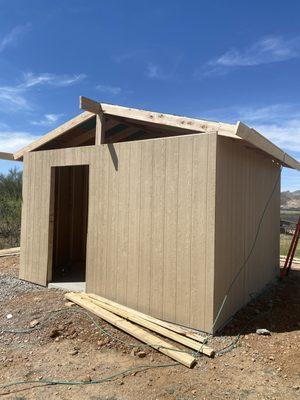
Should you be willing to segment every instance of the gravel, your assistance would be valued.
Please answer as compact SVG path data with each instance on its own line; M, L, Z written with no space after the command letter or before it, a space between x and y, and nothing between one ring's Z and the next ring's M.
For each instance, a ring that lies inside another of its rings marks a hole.
M33 290L45 290L44 288L34 284L24 281L18 279L10 275L6 274L0 274L0 302L5 301L7 301L19 296L21 294L32 291Z

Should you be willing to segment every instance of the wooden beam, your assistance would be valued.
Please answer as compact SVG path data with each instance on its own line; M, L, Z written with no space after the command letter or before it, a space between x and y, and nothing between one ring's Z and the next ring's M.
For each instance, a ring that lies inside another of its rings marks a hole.
M92 129L78 136L73 139L68 141L67 143L70 147L74 147L78 146L83 143L89 140L94 137L95 137L95 129Z
M300 163L282 150L262 135L260 133L244 124L242 122L238 122L236 126L236 135L248 142L254 146L270 155L281 163L288 167L298 170L300 170Z
M80 96L80 108L84 110L92 112L96 114L101 111L106 115L116 116L133 119L139 121L149 122L153 124L163 126L167 125L171 127L182 128L199 132L208 132L212 129L216 131L226 131L233 135L235 129L234 125L217 122L214 122L178 116L143 110L136 109L96 102L90 99Z
M0 250L0 257L12 256L17 255L20 253L20 247L17 247L13 248L9 248Z
M86 296L92 299L90 300L97 305L132 322L133 322L150 330L190 348L206 355L210 357L214 356L215 353L213 349L205 345L186 337L172 331L168 329L141 317L133 311L129 312L124 310L119 306L114 305L110 305L97 299L92 298L92 296Z
M202 337L202 336L194 332L190 329L183 327L179 325L164 321L143 313L132 309L123 305L117 303L105 298L98 295L92 294L87 294L91 298L97 300L105 304L117 307L122 310L126 312L133 313L141 318L156 324L177 333L193 339L203 343L206 341L206 337Z
M120 317L108 311L93 304L91 300L86 298L83 294L77 293L68 293L64 296L69 300L75 303L120 329L131 335L150 346L181 363L189 368L193 367L197 360L191 355L181 351L181 350L156 336Z
M121 131L111 135L106 138L106 142L109 143L113 143L127 138L132 134L140 130L142 130L135 127L128 127Z
M7 160L14 161L14 157L12 153L2 152L0 152L0 159L3 160Z
M101 112L97 114L96 115L96 135L95 144L97 145L104 144L105 142L105 118L103 113Z
M66 123L51 131L37 140L30 144L14 154L14 159L17 160L21 159L26 152L32 151L37 149L42 146L46 143L60 136L66 132L70 130L76 126L92 118L96 118L94 114L89 112L85 112L66 122Z

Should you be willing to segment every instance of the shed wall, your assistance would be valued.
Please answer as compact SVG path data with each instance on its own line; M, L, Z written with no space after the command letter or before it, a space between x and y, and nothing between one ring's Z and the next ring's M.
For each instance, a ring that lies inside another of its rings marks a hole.
M49 221L53 219L50 194L51 166L80 165L90 165L89 205L87 251L87 290L158 317L206 330L212 325L213 305L215 202L216 152L217 134L205 134L181 137L164 138L146 141L127 142L108 145L84 147L28 153L24 158L24 174L20 277L43 285L47 284L47 276L51 262L51 248L52 236Z
M280 217L280 168L268 157L261 152L248 148L240 142L224 137L218 137L217 158L216 225L216 243L214 310L215 318L232 281L245 262L255 241L253 252L230 290L223 310L215 328L221 325L240 308L263 289L266 284L274 279L279 272L279 239ZM256 239L261 217L268 202L267 207Z

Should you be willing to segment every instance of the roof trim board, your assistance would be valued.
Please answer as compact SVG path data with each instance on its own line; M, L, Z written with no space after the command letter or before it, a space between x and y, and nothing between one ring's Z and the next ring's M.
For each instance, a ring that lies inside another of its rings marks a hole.
M286 166L300 171L300 163L282 150L258 132L239 121L236 125L224 123L208 121L160 113L113 105L100 103L80 95L80 108L93 113L106 114L119 117L128 118L148 123L160 125L166 125L179 128L208 133L213 131L217 131L219 135L228 136L237 139L242 139L270 155Z
M0 160L5 160L14 161L14 155L11 153L4 152L0 152Z
M95 116L95 114L88 112L84 112L79 115L75 117L46 134L14 154L14 159L17 160L21 159L24 155L26 153L37 149L46 143L60 136L66 132Z
M295 159L282 150L269 140L254 129L249 127L242 122L238 122L236 126L236 135L242 139L263 151L267 153L286 166L300 171L300 163Z
M177 130L191 131L191 134L206 133L216 132L220 135L230 137L234 139L242 140L261 150L277 160L285 166L298 170L300 170L300 164L297 160L290 156L266 138L256 131L239 121L236 125L225 123L215 122L149 111L102 103L80 96L80 108L86 111L43 136L14 154L14 160L21 160L25 153L31 151L36 150L48 142L59 137L68 131L95 116L107 116L121 120L125 118L127 122L134 121L158 128L163 127L173 128ZM115 125L115 121L107 121L104 126ZM97 120L99 140L101 138L101 129Z
M121 106L96 102L83 96L80 96L80 108L87 111L97 114L102 113L113 116L126 118L149 123L159 125L165 125L176 128L181 128L198 132L208 133L212 131L227 131L229 136L233 136L235 131L235 125L231 124L203 120L155 112L132 108L128 108Z

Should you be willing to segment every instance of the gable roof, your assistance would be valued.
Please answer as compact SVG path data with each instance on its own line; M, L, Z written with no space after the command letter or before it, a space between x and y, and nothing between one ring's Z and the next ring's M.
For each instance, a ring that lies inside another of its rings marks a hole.
M297 160L290 156L258 132L241 122L237 122L237 124L231 124L204 120L138 109L96 102L85 97L80 97L80 108L85 111L22 149L14 154L14 159L18 160L22 159L23 155L28 152L40 149L47 143L57 139L63 135L98 115L103 115L109 117L116 118L119 122L119 124L124 123L142 124L143 126L155 128L171 129L181 135L183 132L193 134L217 132L219 135L226 136L239 140L243 140L252 146L259 149L278 161L283 165L295 169L300 170L300 164Z

